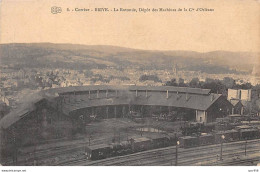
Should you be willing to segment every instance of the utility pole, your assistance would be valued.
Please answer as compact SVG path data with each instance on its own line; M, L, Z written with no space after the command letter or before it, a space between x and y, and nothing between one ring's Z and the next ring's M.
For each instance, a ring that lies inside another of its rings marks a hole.
M109 108L107 105L106 109L106 113L107 117L108 120L108 116Z
M119 133L119 145L121 140L120 139L120 130Z
M180 143L181 142L177 141L176 148L176 152L175 156L176 154L175 161L175 165L178 166L178 147Z
M245 146L245 157L247 153L247 141L246 139Z
M14 148L13 151L13 156L12 154L13 158L13 164L16 165L17 165L17 160L18 152L17 147L16 132L14 128L11 129L12 134L13 148Z
M225 136L223 134L221 137L221 147L220 156L220 160L223 160L222 156L222 152L223 142L225 138Z
M90 147L91 136L90 134L89 137L89 145Z

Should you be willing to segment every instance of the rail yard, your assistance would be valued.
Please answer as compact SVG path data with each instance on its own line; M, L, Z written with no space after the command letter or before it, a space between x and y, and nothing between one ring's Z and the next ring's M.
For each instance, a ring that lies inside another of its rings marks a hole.
M30 166L34 165L39 166L137 166L202 166L213 165L217 166L234 165L256 165L260 158L260 131L259 125L260 117L256 115L240 114L234 114L234 107L228 100L217 94L213 94L207 89L200 89L176 87L142 87L134 86L122 87L100 86L91 86L87 87L73 87L45 90L34 96L31 102L23 105L21 109L12 112L0 121L1 129L1 164L8 166L13 165Z

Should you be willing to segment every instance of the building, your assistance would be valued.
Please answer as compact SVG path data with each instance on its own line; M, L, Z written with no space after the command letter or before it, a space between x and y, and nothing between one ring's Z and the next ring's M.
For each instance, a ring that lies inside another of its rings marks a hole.
M178 120L189 121L195 121L203 123L215 122L216 118L224 117L232 113L232 104L226 98L219 94L210 93L210 90L205 89L165 86L115 86L93 85L91 86L63 87L44 90L40 90L32 95L28 98L24 97L11 112L4 116L0 121L0 132L3 133L0 140L5 140L5 145L15 145L12 141L15 133L15 140L19 140L19 144L23 145L30 144L34 144L39 140L46 140L56 138L72 138L76 136L75 132L84 132L85 127L88 122L92 121L91 117L96 120L112 118L132 118L131 114L135 114L136 119L151 118L155 115L160 116L160 115L167 116L171 115ZM105 158L106 152L109 151L107 145L103 146L97 146L93 145L88 147L88 158L95 159ZM149 140L143 137L141 138L133 139L133 145L136 150L144 150L151 144ZM55 132L51 129L55 127Z
M251 101L252 94L252 90L250 89L246 90L240 89L228 89L228 100L231 101L229 100L234 99L246 101Z
M232 99L230 101L233 106L232 110L232 114L238 114L243 115L244 111L244 106L242 102L240 101L242 100Z
M201 122L203 123L214 122L217 118L224 117L232 113L233 106L226 98L219 94L210 93L210 89L187 88L183 87L161 86L114 86L94 85L90 86L81 86L73 87L55 88L41 91L35 94L30 100L31 102L22 103L16 110L11 112L0 121L0 127L7 128L19 121L29 114L40 116L43 109L51 109L61 114L65 117L70 117L78 120L81 115L85 121L92 116L96 116L99 118L119 118L128 116L131 111L140 113L142 117L152 117L152 115L168 114L172 114L173 111L180 120ZM40 106L37 106L38 102L46 102Z
M260 70L258 65L258 68L255 64L254 66L251 74L251 77L250 82L254 85L256 85L260 83Z

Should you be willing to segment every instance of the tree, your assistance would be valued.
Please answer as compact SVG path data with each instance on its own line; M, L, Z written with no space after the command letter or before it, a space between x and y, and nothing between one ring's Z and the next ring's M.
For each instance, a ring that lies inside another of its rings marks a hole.
M170 80L172 81L167 81L165 85L168 86L178 86L178 85L175 78L174 78L172 79Z
M195 88L199 87L199 79L198 78L194 78L190 81L189 86Z
M223 78L222 82L226 87L227 88L233 88L233 87L235 84L235 80L232 78L228 77L224 77L224 80Z
M201 88L207 89L211 89L211 90L213 93L226 94L226 86L219 80L215 80L208 78L207 78L205 83L202 84Z
M157 75L142 75L141 77L140 75L139 81L142 82L149 80L151 81L158 82L162 82Z
M184 83L184 79L183 78L179 78L178 85L181 87L186 87L188 86Z

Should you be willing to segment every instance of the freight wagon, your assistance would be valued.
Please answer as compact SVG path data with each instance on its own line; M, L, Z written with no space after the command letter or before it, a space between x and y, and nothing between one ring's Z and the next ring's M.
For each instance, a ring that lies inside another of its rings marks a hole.
M185 137L180 137L179 139L180 143L180 147L186 148L199 146L199 140L197 136L183 136Z
M142 138L131 138L130 140L132 148L132 149L134 152L138 152L148 150L152 148L152 144L151 139L144 137L140 137Z
M157 148L161 148L164 147L169 146L170 140L168 137L164 136L150 136L152 137L148 137L151 139L152 143L152 147L153 149Z
M110 153L111 149L109 145L103 144L99 144L101 145L95 145L86 147L86 153L85 153L88 159L95 160L102 159L106 158L110 156Z
M214 144L215 140L214 136L211 134L204 134L200 136L199 137L199 145L201 146L205 145L209 145Z
M240 137L239 136L239 132L236 130L228 130L226 131L220 131L216 133L215 134L215 143L221 143L222 141L222 136L223 134L225 138L224 139L225 142L238 141Z
M241 129L240 132L240 140L242 140L255 139L259 138L259 130L257 129L251 128L253 129Z

